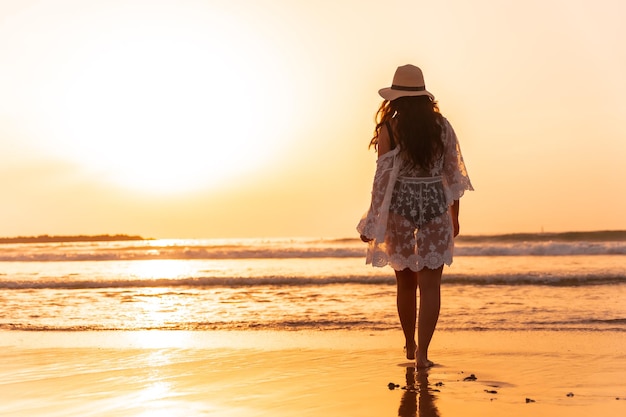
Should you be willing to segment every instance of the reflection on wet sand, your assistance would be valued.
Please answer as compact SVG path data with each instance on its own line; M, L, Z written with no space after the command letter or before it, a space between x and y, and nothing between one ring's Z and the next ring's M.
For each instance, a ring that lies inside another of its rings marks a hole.
M406 386L400 402L398 413L398 417L439 417L440 415L435 403L435 397L429 388L428 374L428 370L422 369L417 369L413 367L406 367Z

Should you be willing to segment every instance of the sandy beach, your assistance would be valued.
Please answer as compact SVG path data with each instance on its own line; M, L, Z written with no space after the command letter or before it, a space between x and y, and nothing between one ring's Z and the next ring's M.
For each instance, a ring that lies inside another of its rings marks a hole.
M425 372L414 370L411 362L403 359L399 332L327 331L322 332L240 331L188 332L184 331L104 332L0 332L0 416L386 416L590 416L626 416L626 335L619 332L438 332L432 346L432 357L438 365Z

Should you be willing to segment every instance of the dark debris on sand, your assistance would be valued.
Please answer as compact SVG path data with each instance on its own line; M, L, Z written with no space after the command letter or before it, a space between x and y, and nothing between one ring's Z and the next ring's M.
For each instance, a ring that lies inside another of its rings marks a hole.
M476 381L477 379L477 378L474 374L470 374L469 376L464 378L463 381Z

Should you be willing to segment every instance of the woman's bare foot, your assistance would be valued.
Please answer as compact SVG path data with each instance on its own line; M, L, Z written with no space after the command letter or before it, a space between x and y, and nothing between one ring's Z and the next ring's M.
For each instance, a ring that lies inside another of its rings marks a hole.
M419 352L417 354L417 359L416 364L418 368L423 368L421 369L429 368L435 365L434 364L434 363L426 358L424 358L420 357Z

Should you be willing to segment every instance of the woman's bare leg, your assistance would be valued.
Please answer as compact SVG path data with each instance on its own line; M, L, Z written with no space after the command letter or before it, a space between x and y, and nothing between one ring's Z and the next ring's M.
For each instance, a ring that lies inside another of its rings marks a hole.
M418 342L417 367L428 367L434 365L428 358L428 349L435 330L439 315L441 302L440 291L441 281L443 266L436 269L432 269L424 268L419 272L418 285L420 292L420 297L418 323Z
M418 273L407 268L401 271L395 271L397 286L397 310L405 338L406 358L411 360L415 359L415 352L416 348L415 335L417 311L416 301L418 281Z

